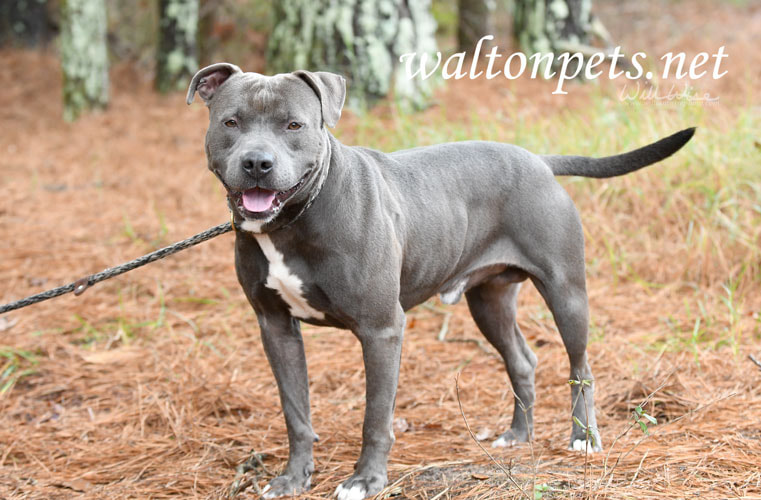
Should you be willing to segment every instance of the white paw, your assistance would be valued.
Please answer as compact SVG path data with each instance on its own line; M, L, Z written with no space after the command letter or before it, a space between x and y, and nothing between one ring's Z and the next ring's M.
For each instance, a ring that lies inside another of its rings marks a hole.
M359 485L355 485L349 489L344 487L343 485L339 485L335 492L334 496L336 496L338 500L362 500L366 497L366 493L365 488Z
M585 452L589 455L595 452L592 440L584 440L578 439L574 440L569 449L574 451L581 452Z
M491 446L493 448L510 447L515 446L516 442L515 440L508 440L504 437L500 437L494 441Z
M267 484L262 490L262 496L265 500L266 499L276 498L277 496L274 492L268 493L271 488L271 484Z
M275 497L274 493L267 494L268 491L272 489L272 485L268 485L263 488L262 489L262 498L275 498Z

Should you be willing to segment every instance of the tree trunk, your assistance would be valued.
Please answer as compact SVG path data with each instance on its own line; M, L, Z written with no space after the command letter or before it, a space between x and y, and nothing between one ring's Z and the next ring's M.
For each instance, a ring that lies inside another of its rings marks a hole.
M458 0L458 27L457 34L459 51L469 51L473 49L481 38L486 35L495 35L493 19L493 15L495 8L495 0ZM487 48L491 43L484 43L483 48Z
M75 120L84 110L106 107L108 101L109 78L108 73L108 57L106 43L107 20L104 0L62 0L61 60L63 73L64 118L69 121Z
M409 79L399 60L400 55L414 52L431 54L436 51L435 31L436 25L430 11L430 0L278 0L274 5L276 23L269 40L268 53L268 64L270 72L287 72L299 69L332 71L347 77L350 106L363 108L390 94L393 88L395 97L405 106L423 107L432 91L433 80L419 78Z
M213 62L213 56L219 45L218 40L213 38L214 29L217 18L217 13L221 6L221 0L201 0L199 7L198 32L197 36L198 54L198 59L201 66L211 64Z
M552 53L556 56L565 52L575 52L574 48L589 45L592 28L592 0L515 0L514 25L514 36L522 50L527 54L540 53ZM576 68L568 68L572 71Z
M48 0L15 0L9 1L5 0L0 3L0 44L11 43L18 43L28 47L32 47L44 44L50 39L52 32L47 9L48 5Z
M197 37L199 13L199 0L159 0L159 44L157 52L157 59L156 88L161 92L166 92L185 89L190 79L198 68L197 51Z

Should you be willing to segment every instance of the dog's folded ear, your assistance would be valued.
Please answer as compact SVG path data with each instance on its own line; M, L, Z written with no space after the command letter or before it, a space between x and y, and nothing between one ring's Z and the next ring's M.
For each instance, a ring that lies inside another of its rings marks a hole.
M187 104L192 104L196 90L207 105L217 90L231 75L242 72L238 66L228 63L215 63L200 70L195 74L190 83L186 99Z
M305 81L314 91L320 100L323 120L326 125L331 128L334 128L340 118L346 94L346 83L344 78L339 75L327 72L312 72L300 70L293 73L295 75Z

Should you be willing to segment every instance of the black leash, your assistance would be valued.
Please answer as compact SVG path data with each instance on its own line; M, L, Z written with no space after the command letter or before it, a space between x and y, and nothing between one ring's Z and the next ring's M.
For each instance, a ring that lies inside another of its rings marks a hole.
M72 283L34 295L0 306L0 314L15 310L68 293L73 292L78 296L89 287L99 282L116 276L153 262L230 231L233 229L231 221L209 229L182 241L155 251L131 261L83 278Z

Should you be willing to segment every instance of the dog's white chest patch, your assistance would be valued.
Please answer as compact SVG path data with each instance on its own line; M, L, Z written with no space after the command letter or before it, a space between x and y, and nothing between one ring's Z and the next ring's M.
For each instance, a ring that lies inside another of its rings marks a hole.
M253 234L268 261L269 267L267 280L265 284L268 288L276 290L289 307L291 314L295 317L303 319L324 319L324 314L310 306L303 294L303 281L285 265L283 254L277 250L269 236L265 234Z

